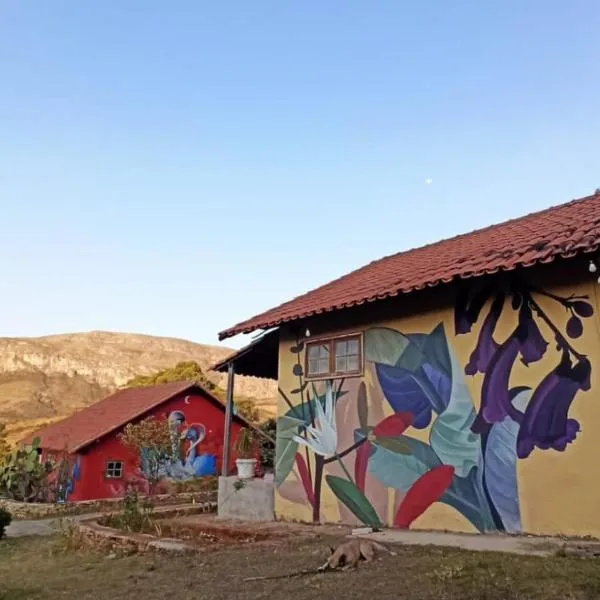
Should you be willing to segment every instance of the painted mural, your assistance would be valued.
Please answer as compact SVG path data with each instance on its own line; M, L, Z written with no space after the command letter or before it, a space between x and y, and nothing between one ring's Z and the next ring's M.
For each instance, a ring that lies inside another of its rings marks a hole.
M67 455L60 458L55 469L50 475L48 479L48 484L56 489L56 503L64 503L68 501L70 495L74 492L77 480L79 481L81 473L81 458L78 454L73 458Z
M581 432L581 423L569 413L577 395L591 388L592 363L577 346L595 312L588 295L563 296L513 283L505 292L484 288L460 294L452 315L434 322L424 331L405 331L398 325L372 327L363 331L364 369L363 377L309 382L303 372L304 344L301 340L281 350L289 355L280 362L292 371L278 392L285 407L278 420L276 470L277 502L310 509L312 520L357 522L376 527L388 525L406 529L440 502L461 515L474 531L523 531L519 484L519 465L538 453L568 454ZM468 360L460 361L452 346L469 342Z
M169 414L168 421L171 437L171 454L162 457L161 466L159 470L160 476L171 480L182 481L196 477L217 475L217 458L213 452L201 450L200 444L205 440L207 433L206 427L200 423L187 423L185 415L181 410L175 410ZM140 457L142 474L148 475L148 451L144 451Z

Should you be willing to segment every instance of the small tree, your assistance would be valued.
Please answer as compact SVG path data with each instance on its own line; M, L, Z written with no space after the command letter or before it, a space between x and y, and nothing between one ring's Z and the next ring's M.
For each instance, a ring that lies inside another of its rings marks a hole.
M153 417L149 417L136 424L129 423L119 437L124 445L134 451L140 457L140 467L148 482L150 495L153 495L161 476L161 468L172 452L172 444L171 431L167 420L158 420Z
M210 392L224 403L226 400L226 391L211 381L197 362L191 361L185 361L177 364L173 367L162 370L151 375L139 375L127 382L126 387L146 387L158 384L182 381L195 382ZM237 413L251 423L258 423L260 419L260 411L256 408L255 399L236 395L234 399L236 411Z

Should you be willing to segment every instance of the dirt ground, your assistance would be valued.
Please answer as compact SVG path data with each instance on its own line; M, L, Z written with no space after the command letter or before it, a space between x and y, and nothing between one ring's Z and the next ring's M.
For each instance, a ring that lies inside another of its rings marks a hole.
M457 599L510 600L518 599L547 600L600 599L600 564L597 560L558 556L545 558L460 550L436 547L396 546L397 556L385 556L375 563L363 564L354 572L338 572L267 581L243 582L246 577L280 574L319 566L328 554L327 544L339 541L340 535L332 535L328 529L314 536L292 535L286 539L271 543L255 543L224 546L202 553L177 557L170 555L135 555L122 557L69 547L67 539L62 536L9 539L0 541L0 600L125 600L138 599L219 600L226 599L312 600L316 598L359 600L367 597L421 600Z

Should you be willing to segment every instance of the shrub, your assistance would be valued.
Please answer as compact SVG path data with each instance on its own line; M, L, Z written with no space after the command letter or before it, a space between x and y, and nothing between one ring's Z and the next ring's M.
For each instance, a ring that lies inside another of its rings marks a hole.
M6 527L12 522L12 517L9 511L1 507L0 508L0 539L4 538Z
M276 419L273 418L268 420L260 426L261 431L272 439L268 439L264 436L260 436L260 464L265 471L270 471L274 470L275 454L275 442L277 425Z
M132 532L141 532L152 524L153 503L147 499L140 500L138 492L134 485L128 486L121 510L118 514L110 515L104 519L103 524L112 527Z
M50 492L48 479L54 468L53 463L49 461L41 462L39 458L39 439L35 438L31 445L17 448L4 456L0 461L0 494L17 501L30 502L47 500Z

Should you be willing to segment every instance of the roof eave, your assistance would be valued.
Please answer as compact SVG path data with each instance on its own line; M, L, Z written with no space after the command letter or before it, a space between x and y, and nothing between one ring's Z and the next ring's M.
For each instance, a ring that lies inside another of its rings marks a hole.
M562 252L558 252L539 259L528 262L522 261L506 267L500 266L475 273L471 272L460 273L445 279L440 279L404 289L400 288L393 289L370 297L365 297L341 304L297 314L291 316L269 321L258 321L260 315L253 317L219 333L219 340L223 340L242 333L247 334L262 329L277 327L283 324L308 318L322 313L342 310L366 303L370 303L396 296L400 294L410 294L420 290L449 284L454 281L482 277L486 275L492 275L501 271L508 272L520 269L530 268L537 265L550 263L559 258L569 259L579 255L589 254L597 251L600 246L600 239L597 242L580 247L570 248ZM265 315L279 308L275 307L263 314ZM257 322L253 325L248 325L253 322Z

